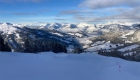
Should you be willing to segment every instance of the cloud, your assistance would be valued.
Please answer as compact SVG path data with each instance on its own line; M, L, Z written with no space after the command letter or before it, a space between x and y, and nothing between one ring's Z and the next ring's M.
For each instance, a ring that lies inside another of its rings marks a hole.
M50 11L51 10L42 9L41 10L31 11L33 12L28 12L24 11L26 12L20 11L14 12L4 11L0 11L0 14L7 14L21 16L29 16L42 14Z
M85 17L84 13L82 16L82 14L78 14L74 15L74 18L79 21L91 23L97 22L101 22L116 21L140 21L140 11L137 10L140 10L140 5L139 7L131 8L124 10L123 8L121 9L122 8L117 8L105 9L97 11L92 11L95 12L93 13L98 12L96 13L100 15L86 15ZM117 13L113 14L110 14L111 11L115 11ZM106 14L108 15L102 15L98 13Z
M64 15L73 14L77 14L81 12L78 10L64 10L66 11L62 11L58 14L60 15Z
M136 20L140 20L140 11L137 10L140 10L140 7L137 7L130 10L124 11L122 13L115 15L114 15L111 17L123 19Z
M62 21L66 21L68 19L57 18L54 20Z
M66 15L71 15L73 18L74 19L78 21L79 22L89 22L87 23L101 22L116 21L140 21L140 11L137 10L140 10L140 6L136 6L138 7L131 7L133 8L129 7L111 7L99 9L94 9L96 10L92 9L86 9L72 10L68 10L59 12L62 14L59 16Z
M37 13L33 12L13 12L15 13L11 13L11 14L23 16L32 15L37 15Z
M80 10L70 10L60 11L56 16L58 17L67 15L74 16L84 15L88 15L89 16L93 14L93 11L92 10L88 10L80 9L82 10L78 9Z
M51 11L46 9L42 9L37 11L39 13L44 13L49 12Z
M130 1L126 0L85 0L78 6L87 7L93 9L99 9L111 7L125 6L133 7L138 6L139 6L140 2L140 0L128 0Z
M139 3L140 5L140 0L84 0L79 4L80 8L87 10L88 9L92 10L91 11L90 15L89 13L86 13L86 17L83 13L82 15L80 14L74 14L74 18L79 21L92 22L99 22L114 21L140 21L140 7ZM91 15L92 14L94 15Z
M110 21L114 20L125 21L140 21L140 12L136 10L139 10L140 8L139 9L137 8L129 11L125 11L119 14L108 16L101 17L92 19L91 21Z
M48 22L37 22L37 24L40 23L38 24L43 24Z
M43 1L48 1L46 0L0 0L0 2L8 3L21 2L26 2L24 3L29 2L35 2L35 3Z
M9 14L21 16L26 16L33 15L37 15L39 13L35 12L10 12L4 11L0 11L0 14Z

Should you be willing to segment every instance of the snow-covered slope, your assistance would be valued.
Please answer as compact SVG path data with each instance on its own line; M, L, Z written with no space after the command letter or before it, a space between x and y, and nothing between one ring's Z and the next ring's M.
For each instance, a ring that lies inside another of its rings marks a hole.
M82 49L75 39L72 38L68 35L64 33L59 32L55 30L51 30L54 29L59 28L61 24L55 23L49 26L49 30L47 29L41 29L27 28L31 26L24 26L15 24L5 23L4 23L0 25L0 35L1 39L0 37L1 42L0 47L2 44L4 48L4 44L5 46L9 46L11 50L11 51L20 52L36 52L37 49L37 53L38 52L41 52L45 50L46 51L52 51L51 47L55 48L56 46L57 51L61 50L57 48L63 48L62 47L62 46L65 47L63 46L67 47L67 51L69 54L69 49L72 50L73 53L75 48L77 53L77 49L80 48ZM70 49L69 45L72 45L73 47L73 49ZM44 45L44 50L39 48L39 47L43 47ZM1 46L0 48L0 52L2 50ZM58 45L61 45L61 47L60 46L58 47ZM3 49L4 51L6 50L4 49ZM35 49L33 48L37 48ZM7 44L9 45L6 45ZM9 52L9 49L8 50Z
M133 35L135 36L133 38L137 40L138 41L140 41L140 30L137 30Z
M117 58L106 57L95 54L91 54L91 53L76 55L78 54L65 54L63 53L55 54L51 52L47 52L38 54L33 54L27 53L29 54L21 53L11 53L3 52L5 53L0 52L0 80L139 80L140 78L140 64L137 62L133 62L124 60Z
M4 24L0 24L0 31L3 31L4 33L11 34L13 33L17 30L14 26L13 28L13 24L9 23L2 23Z

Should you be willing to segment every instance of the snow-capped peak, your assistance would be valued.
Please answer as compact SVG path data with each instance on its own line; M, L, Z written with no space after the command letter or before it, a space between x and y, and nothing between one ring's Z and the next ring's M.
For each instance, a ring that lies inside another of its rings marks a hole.
M4 23L1 25L5 26L9 25L12 26L14 24L8 23Z
M51 29L57 29L61 27L63 25L58 23L53 23L51 24L50 24L48 28Z
M84 27L93 26L90 24L84 23L80 23L76 25L78 26L76 27Z
M68 28L76 28L78 27L74 24L65 24L64 26Z
M4 24L0 25L0 31L4 32L5 33L10 34L14 33L17 29L18 28L13 27L13 24L9 23L2 23Z
M108 22L104 24L107 25L113 25L111 24L118 25L122 25L133 26L131 25L135 23L131 22L124 22L118 21L114 21L112 22Z

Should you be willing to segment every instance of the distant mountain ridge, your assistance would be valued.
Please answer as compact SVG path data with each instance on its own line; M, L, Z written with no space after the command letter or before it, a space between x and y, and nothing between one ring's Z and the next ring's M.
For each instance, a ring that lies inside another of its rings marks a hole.
M46 51L63 52L72 53L91 52L97 52L102 55L118 57L129 60L133 60L138 61L140 60L140 37L139 39L140 31L140 22L133 23L131 22L120 22L114 21L116 22L110 22L103 24L93 24L81 23L77 24L61 23L48 23L36 26L30 25L14 24L8 23L4 23L0 24L0 29L1 35L4 41L8 43L9 47L14 51L25 52L39 52ZM26 50L26 46L27 47L31 47ZM25 44L27 43L31 44L29 45ZM42 46L37 46L40 45ZM57 47L59 46L60 48Z

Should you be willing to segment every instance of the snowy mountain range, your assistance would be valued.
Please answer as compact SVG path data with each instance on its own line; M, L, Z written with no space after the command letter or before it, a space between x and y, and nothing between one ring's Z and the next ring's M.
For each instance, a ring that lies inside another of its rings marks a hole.
M132 23L134 22L120 22L114 21L116 22L110 22L103 24L93 24L81 23L77 24L61 23L48 23L36 26L28 25L15 24L7 23L1 23L0 26L0 30L2 39L0 40L4 42L4 44L3 45L7 43L9 47L12 51L19 52L41 52L45 51L62 52L72 53L91 52L97 52L102 55L110 56L119 57L129 60L133 60L140 61L140 36L139 38L140 32L140 22ZM43 46L43 49L39 48Z

